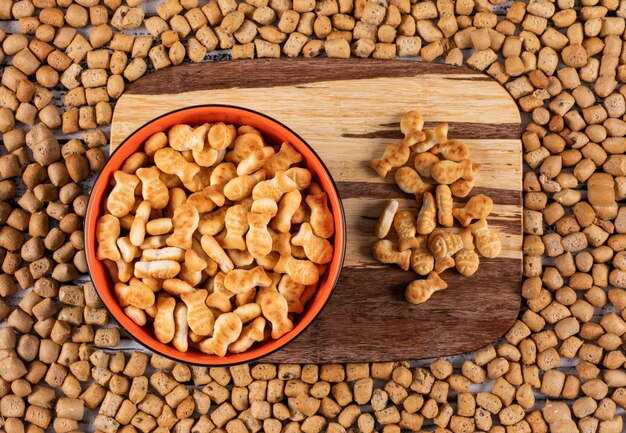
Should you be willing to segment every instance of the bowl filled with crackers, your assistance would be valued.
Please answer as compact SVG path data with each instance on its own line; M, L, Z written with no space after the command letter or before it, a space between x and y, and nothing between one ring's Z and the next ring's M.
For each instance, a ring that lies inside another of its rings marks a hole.
M345 222L341 201L329 171L311 147L292 130L264 114L238 107L217 105L204 105L180 109L160 116L137 129L112 154L93 187L85 221L85 245L90 274L99 295L117 322L136 340L153 351L176 360L199 365L230 365L255 360L282 348L304 331L317 317L329 299L339 277L345 253Z

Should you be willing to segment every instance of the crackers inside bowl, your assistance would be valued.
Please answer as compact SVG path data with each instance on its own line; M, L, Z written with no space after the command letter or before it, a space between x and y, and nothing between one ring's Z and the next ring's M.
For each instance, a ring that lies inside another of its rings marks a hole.
M186 108L163 115L135 131L114 152L94 185L85 222L86 251L90 272L96 288L106 306L120 324L143 345L165 356L194 364L219 365L247 362L275 351L294 339L313 321L328 300L338 278L345 251L345 226L342 206L332 178L315 152L291 130L266 116L243 108L211 105Z

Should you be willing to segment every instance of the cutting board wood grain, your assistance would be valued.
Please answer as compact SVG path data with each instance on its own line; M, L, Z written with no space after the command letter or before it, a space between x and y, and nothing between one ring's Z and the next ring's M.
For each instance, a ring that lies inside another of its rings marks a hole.
M419 359L457 354L476 349L496 340L512 326L519 312L522 261L521 194L522 166L519 113L514 101L500 85L488 77L466 68L404 61L303 59L214 62L170 68L149 75L132 84L116 104L111 133L112 149L144 123L162 114L182 107L203 104L229 104L260 111L287 125L307 141L323 159L337 183L345 210L347 223L347 251L344 270L330 301L316 321L296 341L266 359L278 362L357 362ZM393 173L383 180L367 167L368 161L381 155L387 145L400 138L399 120L404 111L417 107L424 115L427 126L444 121L449 123L449 137L465 140L470 147L473 159L482 165L472 194L487 193L495 203L489 222L502 239L502 254L497 259L482 259L479 271L468 279L449 269L442 276L450 285L446 291L436 293L427 303L413 306L407 303L403 296L405 286L418 277L413 273L375 262L370 253L375 222L387 198L398 198L402 208L416 209L416 202L393 185Z

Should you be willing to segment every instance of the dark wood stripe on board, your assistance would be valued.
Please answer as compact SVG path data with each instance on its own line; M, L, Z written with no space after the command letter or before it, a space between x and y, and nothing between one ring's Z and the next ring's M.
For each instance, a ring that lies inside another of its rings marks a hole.
M492 124L465 122L448 122L449 127L448 136L449 139L468 139L472 140L485 139L492 139L497 136L500 139L509 139L514 140L520 138L520 124ZM371 139L375 138L392 139L402 139L403 135L399 128L399 123L390 123L390 124L379 125L388 129L372 131L360 134L345 133L341 137ZM426 122L425 127L434 127L439 122Z
M452 269L443 273L442 278L449 284L445 294L436 294L426 303L419 305L410 305L404 299L404 290L407 284L421 277L392 266L378 268L344 269L329 303L315 322L285 350L271 355L268 360L286 362L320 362L326 359L343 362L403 360L468 352L477 349L476 341L493 341L507 332L514 322L521 300L518 287L521 282L521 260L497 258L493 260L484 258L477 273L470 278L465 278ZM359 337L335 330L359 328ZM445 326L446 341L435 336ZM493 295L495 303L486 304L483 297ZM502 287L501 281L516 282ZM379 305L376 309L367 308L373 304ZM357 314L366 310L369 314ZM355 353L362 358L356 360Z
M387 199L391 197L403 197L410 198L411 196L402 192L394 183L377 183L355 182L337 182L339 193L342 199L358 198ZM470 195L484 194L492 198L495 203L506 205L522 205L522 195L521 191L506 190L493 188L479 187L474 187ZM455 198L455 202L465 202L466 199Z
M466 67L452 66L441 68L439 64L410 61L389 62L384 60L366 59L291 59L287 60L273 59L257 59L252 61L218 61L206 63L182 65L175 68L168 68L145 76L129 86L124 94L141 94L150 95L163 93L162 83L168 82L167 92L172 93L188 92L201 90L238 87L243 88L254 88L296 85L325 81L339 81L354 79L369 79L385 77L404 77L423 74L467 75L468 80L489 79ZM332 63L332 69L328 68Z
M493 266L502 266L508 268L511 266L516 267L521 266L520 260L513 258L500 257L492 258L486 258L481 256L479 271L472 277L464 277L452 269L446 271L440 276L447 281L454 280L456 285L459 282L477 284L483 282L482 278L486 278L483 272ZM385 272L390 272L390 283L402 285L419 278L416 274L411 272L407 273L403 271L398 267L394 265L383 264L375 261L372 257L372 261L361 265L357 265L345 266L344 269L349 273L365 272L385 270ZM515 274L516 268L507 272Z
M357 264L344 265L342 272L357 272L374 270L387 272L391 268L394 270L401 270L397 266L384 264L376 261L372 258L368 261L362 261ZM485 266L521 266L520 260L516 258L505 257L487 258L480 256L480 270ZM474 276L469 279L465 279L454 270L450 269L445 275L444 280L448 281L448 277L456 280L457 276L461 282L469 283L470 282L478 284L482 282L477 276L477 280L473 280ZM419 277L411 271L407 274L403 272L402 274L398 273L396 277L398 284L405 285ZM387 238L395 241L393 235ZM391 284L396 280L392 279Z
M505 220L497 219L499 213L493 211L488 218L490 224L492 223L498 227L498 232L504 235L521 236L522 232L522 223L517 219L509 219ZM372 228L378 219L376 216L359 216L364 220L369 220L371 223ZM370 262L362 262L362 266L374 266L379 263L372 261ZM418 209L413 209L409 208L406 210L413 210L415 215L417 215ZM462 229L455 221L455 229ZM373 229L367 233L372 235ZM348 266L352 268L358 268L355 266Z

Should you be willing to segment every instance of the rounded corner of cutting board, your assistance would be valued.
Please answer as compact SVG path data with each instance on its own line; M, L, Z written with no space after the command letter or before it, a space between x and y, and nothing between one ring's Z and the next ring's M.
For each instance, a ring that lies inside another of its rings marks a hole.
M522 129L522 124L521 112L516 101L503 85L498 82L494 79L484 74L495 83L503 94L503 97L506 97L510 101L511 109L512 113L515 115L517 120L516 123L519 124L519 133L521 138Z
M507 320L501 320L500 325L497 332L495 332L490 341L488 341L482 344L477 344L472 347L457 354L473 352L483 347L496 342L505 336L513 326L518 319L520 311L522 307L522 299L520 291L517 301L517 305L514 309L512 306L510 316L507 316ZM521 279L520 281L520 287L521 285Z
M474 73L478 74L483 77L494 85L502 95L503 98L508 100L510 104L510 112L516 117L521 129L521 114L520 109L516 101L503 85L487 74L483 72L473 71Z

